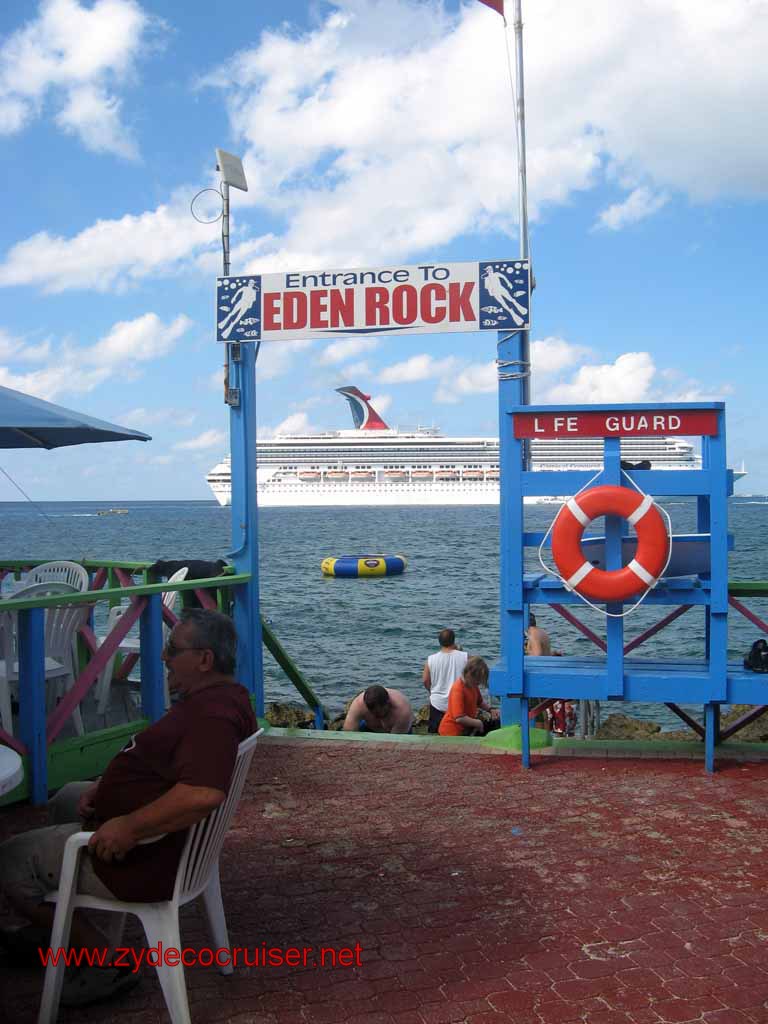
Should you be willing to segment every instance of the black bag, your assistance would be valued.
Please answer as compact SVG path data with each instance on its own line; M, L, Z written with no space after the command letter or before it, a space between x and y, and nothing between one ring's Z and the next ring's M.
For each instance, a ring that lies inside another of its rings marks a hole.
M743 665L745 669L760 673L768 673L768 640L761 638L754 642L749 653L744 659Z

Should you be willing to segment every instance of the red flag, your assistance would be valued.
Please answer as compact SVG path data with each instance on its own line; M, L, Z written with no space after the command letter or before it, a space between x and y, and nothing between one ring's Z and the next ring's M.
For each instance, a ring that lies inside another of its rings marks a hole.
M480 0L480 2L485 4L491 8L504 17L504 0Z

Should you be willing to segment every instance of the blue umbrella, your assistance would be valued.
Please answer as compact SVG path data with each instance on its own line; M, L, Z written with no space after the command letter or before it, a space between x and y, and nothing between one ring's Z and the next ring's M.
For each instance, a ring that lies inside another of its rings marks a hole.
M134 440L149 441L151 437L141 432L87 416L11 389L0 386L0 448L10 449L29 448L42 448L51 449L63 446L112 441Z

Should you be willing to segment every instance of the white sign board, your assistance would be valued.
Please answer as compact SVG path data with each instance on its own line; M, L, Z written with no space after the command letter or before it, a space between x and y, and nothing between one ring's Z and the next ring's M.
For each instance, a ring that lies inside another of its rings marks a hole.
M217 283L217 341L234 342L326 338L346 335L430 333L530 329L530 277L528 261L518 259L389 267L360 270L353 269L221 277Z

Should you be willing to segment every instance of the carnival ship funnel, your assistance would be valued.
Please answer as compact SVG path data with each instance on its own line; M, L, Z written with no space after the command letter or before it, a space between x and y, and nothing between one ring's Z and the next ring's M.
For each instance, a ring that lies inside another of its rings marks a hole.
M349 403L355 428L362 430L388 430L389 428L370 404L371 395L366 395L355 387L350 386L335 389L344 396Z

